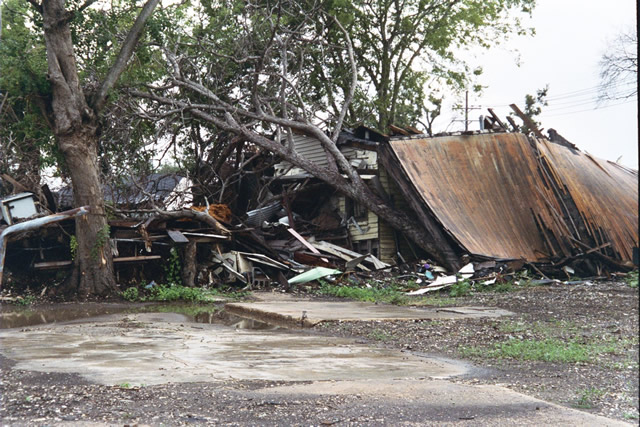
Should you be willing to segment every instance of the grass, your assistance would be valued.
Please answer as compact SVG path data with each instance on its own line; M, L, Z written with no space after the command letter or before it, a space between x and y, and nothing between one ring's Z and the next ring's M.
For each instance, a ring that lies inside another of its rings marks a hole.
M618 340L614 339L594 341L585 343L574 340L567 341L556 338L534 339L522 339L514 338L503 342L497 343L489 347L463 347L460 352L465 356L481 356L485 358L526 360L565 363L594 363L601 354L620 354L631 344L631 340Z
M638 288L639 278L639 271L637 270L631 271L633 272L628 273L625 279L625 281L629 287L634 288Z
M600 399L606 394L606 390L597 388L588 388L580 391L579 396L576 403L575 402L575 407L583 409L591 409L596 402L596 401Z
M181 301L195 303L206 303L214 301L216 297L223 297L236 300L245 296L247 294L240 292L224 292L214 289L205 289L194 287L187 287L179 285L156 285L149 289L134 287L127 288L121 295L124 299L133 302L176 302Z
M463 280L455 283L451 286L449 291L449 295L454 298L465 296L471 292L472 288L472 284L467 280Z
M565 337L574 335L578 333L579 329L575 323L570 321L560 320L539 321L531 322L505 320L501 320L495 323L499 331L507 333L523 333L527 332L549 336L560 336Z
M389 341L393 338L392 336L387 333L383 331L378 329L375 329L369 333L368 336L371 339L384 342Z
M31 305L36 301L36 297L32 295L24 295L26 296L21 296L16 299L16 304L23 306L27 306Z
M366 302L377 303L384 303L400 305L437 306L439 307L452 305L456 303L454 299L445 297L420 297L407 295L403 288L394 283L384 287L382 286L362 287L338 285L334 285L323 282L321 286L316 292L317 294Z
M321 295L324 295L355 300L360 301L377 303L381 302L399 305L404 305L408 303L410 298L402 292L400 292L396 286L382 287L373 287L367 288L348 286L338 286L329 284L324 282L317 292Z

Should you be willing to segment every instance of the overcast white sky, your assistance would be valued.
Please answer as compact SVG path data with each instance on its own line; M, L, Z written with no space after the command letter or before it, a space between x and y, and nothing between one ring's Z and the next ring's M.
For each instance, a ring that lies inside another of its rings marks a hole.
M632 0L613 0L606 2L595 0L539 0L530 24L536 29L535 37L516 37L507 43L497 47L488 52L484 51L471 64L481 65L485 71L480 83L487 87L478 98L470 94L469 104L480 105L484 108L470 112L469 118L477 118L481 114L487 115L486 107L492 107L502 119L511 111L507 104L516 103L523 109L525 95L534 93L548 84L549 106L543 108L543 113L538 119L544 129L553 128L584 151L603 159L615 161L622 155L620 163L638 169L638 148L637 97L626 101L614 101L598 106L596 100L599 77L599 61L611 40L625 30L636 30L636 2ZM440 131L450 123L453 115L445 113L436 122L435 130ZM448 130L462 129L464 123L458 122ZM520 67L516 63L517 55L512 52L515 47L519 52ZM469 129L479 129L479 123L475 120Z

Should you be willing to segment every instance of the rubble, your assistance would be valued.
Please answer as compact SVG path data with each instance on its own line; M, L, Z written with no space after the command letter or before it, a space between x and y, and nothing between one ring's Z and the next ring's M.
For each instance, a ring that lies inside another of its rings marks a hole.
M425 253L371 212L305 172L283 162L277 166L246 212L233 212L225 203L189 206L188 179L174 174L155 174L138 182L132 179L118 185L105 186L105 198L112 203L116 217L110 220L110 239L118 283L162 282L173 249L182 267L182 282L189 286L234 284L255 289L278 284L288 291L309 273L312 281L322 277L321 272L334 271L356 284L406 275L423 287L409 290L412 296L446 288L462 280L470 280L487 287L503 280L505 275L527 268L543 281L607 274L611 271L628 271L633 268L632 254L637 244L637 172L579 151L574 145L504 131L507 127L493 114L487 120L487 131L429 138L412 128L397 128L389 137L362 126L342 133L338 145L366 182L383 200L393 200L397 209L409 212L425 229L435 231L436 243L447 247L446 253L456 256L448 270L433 263ZM54 227L44 225L34 234L1 243L7 252L6 267L14 274L56 270L65 273L72 265L70 238L74 232L72 220ZM1 203L4 221L9 228L34 215L47 215L42 208L12 217L8 206L16 200L32 200L30 194L20 193ZM294 135L294 149L322 161L319 142L310 136ZM57 203L47 203L50 210L70 205L69 187L57 194Z

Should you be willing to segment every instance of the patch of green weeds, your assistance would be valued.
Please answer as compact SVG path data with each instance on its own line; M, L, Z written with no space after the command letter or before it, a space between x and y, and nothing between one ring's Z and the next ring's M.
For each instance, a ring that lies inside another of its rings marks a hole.
M159 285L151 288L150 295L142 299L145 301L168 302L174 301L201 302L205 301L202 288L196 288L186 287L179 285Z
M181 269L180 257L176 248L171 248L168 260L164 267L166 276L167 283L171 285L180 285L182 282L181 277L182 267Z
M392 336L387 333L383 331L378 329L375 329L369 333L368 336L371 339L384 342L389 341L393 338Z
M194 287L187 287L180 285L156 285L148 289L142 283L141 288L135 287L129 287L120 294L126 300L132 302L176 302L181 301L195 303L204 303L215 302L216 297L224 297L225 299L240 300L246 296L247 292L233 292L235 291L226 292L215 289L206 289Z
M21 296L16 299L16 304L23 306L29 306L33 304L36 300L36 297L32 295L24 295L26 296Z
M407 284L392 283L386 286L375 285L371 287L367 287L336 285L330 284L324 281L320 281L321 287L315 291L317 294L366 302L379 303L385 303L397 305L432 306L441 307L455 305L456 303L455 299L449 297L439 296L410 296L406 294Z
M122 293L122 297L126 300L132 302L138 301L139 299L139 292L137 287L129 287L123 292Z
M127 389L131 388L131 384L127 382L123 382L125 383L118 384L119 389L120 388Z
M595 362L598 357L603 354L620 354L630 344L630 340L603 340L588 342L569 341L556 338L547 338L539 340L533 339L519 339L513 338L506 341L495 344L491 347L466 347L461 349L461 353L465 356L480 356L498 359L510 359L566 363Z
M321 287L317 291L318 294L367 302L380 303L380 302L401 305L405 305L409 303L410 298L404 293L399 291L397 287L392 285L387 287L372 286L368 288L349 286L344 286L332 285L322 281Z
M637 420L640 418L638 413L629 412L625 412L623 415L623 418L627 420Z
M76 255L77 257L78 247L78 243L77 239L75 235L71 235L69 244L70 246L70 254L72 261L75 261Z
M629 287L634 288L638 288L639 280L639 270L635 270L629 273L628 273L626 277L625 276L625 281Z
M600 399L606 394L606 390L597 388L588 388L580 391L577 401L574 405L578 408L587 409L591 409L596 402L596 401Z
M493 322L499 331L507 333L522 333L529 332L551 337L564 337L574 335L579 332L579 329L574 322L554 320L530 322L516 321L506 319Z
M451 286L449 291L449 295L454 298L460 297L468 295L472 291L472 287L471 283L467 280L462 280L455 283Z

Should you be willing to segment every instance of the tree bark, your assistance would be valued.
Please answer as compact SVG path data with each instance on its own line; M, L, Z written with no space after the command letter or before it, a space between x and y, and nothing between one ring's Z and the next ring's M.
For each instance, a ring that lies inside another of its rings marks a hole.
M89 205L90 212L88 216L76 220L76 238L78 243L75 260L75 269L67 286L81 298L109 294L117 291L114 274L112 256L109 244L108 226L105 213L102 190L98 175L97 158L97 121L95 113L88 105L80 85L71 36L63 0L43 0L42 7L45 40L47 52L48 76L52 88L51 111L53 131L70 173L73 187L75 206Z
M109 228L106 215L101 184L98 175L96 147L97 149L97 138L92 126L90 129L80 130L71 135L58 137L59 145L64 155L70 172L74 197L74 204L78 206L89 205L90 214L76 220L76 236L78 244L75 261L75 270L70 284L80 298L86 298L92 296L103 296L111 294L117 291L114 274L112 254L109 241Z
M197 262L196 258L197 254L197 245L195 241L191 241L185 245L183 252L182 278L183 286L190 287L194 287L196 283L197 266Z
M148 0L129 33L114 64L110 69L99 91L89 104L80 83L69 22L73 13L65 10L65 0L43 0L41 5L34 0L29 0L42 16L48 68L48 76L51 86L51 101L47 110L54 135L70 172L76 206L89 205L91 214L76 221L76 237L78 245L76 255L74 272L68 285L81 298L114 294L117 290L114 274L112 255L109 242L109 230L104 205L102 188L98 173L97 156L98 134L98 115L105 102L108 91L113 87L126 66L144 26L159 0Z

